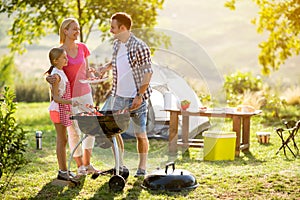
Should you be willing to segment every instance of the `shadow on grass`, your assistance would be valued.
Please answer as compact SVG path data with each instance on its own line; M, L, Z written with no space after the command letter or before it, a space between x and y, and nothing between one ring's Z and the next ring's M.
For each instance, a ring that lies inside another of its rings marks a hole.
M38 193L35 197L29 198L32 199L56 199L73 199L77 196L78 196L83 187L84 183L86 177L82 177L81 179L80 177L80 184L77 186L72 186L64 185L66 186L60 185L56 185L54 182L58 179L54 179L45 185L44 186ZM67 187L67 190L65 190L65 187Z
M195 163L199 164L200 163L202 162L209 163L213 165L228 166L232 165L239 166L244 166L245 164L250 165L256 165L261 164L267 162L264 160L258 159L250 152L246 152L242 155L239 157L235 157L234 160L216 160L208 161L196 159L192 157L189 149L188 149L183 153L182 158L183 159L178 159L177 158L176 163L180 164L185 163L190 163L191 165Z
M141 189L141 185L143 182L143 177L138 177L134 183L133 182L132 188L127 190L128 192L128 193L125 199L136 199L139 195L140 197Z
M102 185L95 193L94 196L89 199L96 199L94 200L103 199L113 199L117 196L123 193L125 189L124 189L121 191L112 191L109 186L109 182L107 182L103 184ZM126 185L125 186L126 188Z
M148 191L151 195L162 196L162 195L164 196L177 197L182 196L180 197L188 196L190 192L194 191L192 190L183 190L185 189L177 191L160 190L152 190L148 189Z

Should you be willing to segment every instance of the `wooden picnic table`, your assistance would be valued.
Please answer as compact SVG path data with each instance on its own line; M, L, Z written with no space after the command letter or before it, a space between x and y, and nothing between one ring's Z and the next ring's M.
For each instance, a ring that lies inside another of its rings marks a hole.
M232 118L232 131L236 132L236 140L235 155L239 156L241 150L244 152L248 152L250 148L250 118L255 115L259 114L262 111L258 110L251 113L247 113L227 111L227 109L209 109L205 111L192 112L188 111L176 110L164 110L170 112L169 133L169 152L172 156L177 153L177 146L180 145L188 148L191 147L199 148L203 148L203 140L199 139L189 139L189 117L192 116L215 117L222 118ZM178 127L179 115L182 115L182 140L178 140Z

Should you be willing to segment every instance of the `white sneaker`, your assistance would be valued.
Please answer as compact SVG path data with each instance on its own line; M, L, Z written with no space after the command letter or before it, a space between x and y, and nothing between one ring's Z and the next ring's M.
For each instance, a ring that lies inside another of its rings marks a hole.
M97 173L100 171L95 168L94 167L94 166L90 164L91 165L85 166L87 174L92 174Z
M77 175L81 176L82 175L87 175L87 171L86 167L84 167L83 165L81 166L77 169Z

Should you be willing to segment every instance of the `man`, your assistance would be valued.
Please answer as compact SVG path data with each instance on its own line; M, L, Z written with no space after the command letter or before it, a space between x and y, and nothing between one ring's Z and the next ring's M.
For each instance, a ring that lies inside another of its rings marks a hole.
M131 33L131 28L132 22L131 18L128 14L121 12L117 12L111 18L111 27L110 32L114 34L114 39L112 61L99 70L100 75L111 69L113 70L113 79L112 94L106 102L103 108L106 109L111 108L109 109L119 110L128 108L131 113L134 114L132 118L134 131L137 141L137 150L139 154L139 162L137 171L135 176L146 176L147 160L149 145L146 131L147 113L147 100L150 96L152 90L149 84L153 72L151 66L151 53L149 48L146 44ZM117 138L122 141L121 147L123 147L123 142L120 136Z

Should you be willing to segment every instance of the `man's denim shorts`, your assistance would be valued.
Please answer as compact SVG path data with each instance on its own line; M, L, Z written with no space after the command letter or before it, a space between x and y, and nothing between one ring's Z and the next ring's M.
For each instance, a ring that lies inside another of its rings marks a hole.
M134 131L136 134L141 133L146 133L147 115L147 101L143 101L140 107L137 109L130 112L132 114L134 114L135 115L131 117L131 121L133 125ZM132 104L133 100L133 98L124 97L116 96L110 96L106 101L104 105L101 110L120 110L130 108Z

